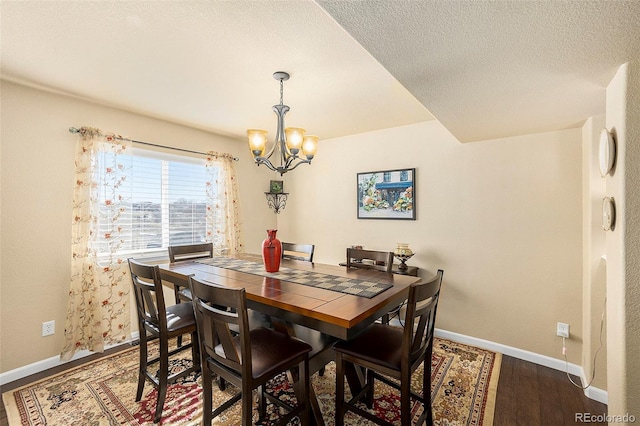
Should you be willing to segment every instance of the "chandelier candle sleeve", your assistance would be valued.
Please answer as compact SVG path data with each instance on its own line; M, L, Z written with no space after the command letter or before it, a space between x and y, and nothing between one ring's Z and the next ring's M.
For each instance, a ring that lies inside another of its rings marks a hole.
M247 132L249 142L250 150L254 156L263 156L265 151L267 135L267 131L256 129L248 129Z
M314 135L306 135L303 142L302 147L303 153L307 159L312 160L315 155L317 151L318 137Z
M282 174L294 169L301 164L310 164L317 151L318 136L305 135L305 129L294 127L284 128L284 117L289 110L289 106L283 104L283 82L289 79L289 74L281 70L273 74L274 78L280 81L280 103L272 107L277 116L277 126L275 139L272 147L265 155L267 140L267 131L259 129L248 129L247 134L249 146L255 162L258 166L264 164L267 168ZM270 160L273 155L274 163Z
M286 143L287 147L293 156L299 153L304 137L305 129L300 128L290 127L285 129Z

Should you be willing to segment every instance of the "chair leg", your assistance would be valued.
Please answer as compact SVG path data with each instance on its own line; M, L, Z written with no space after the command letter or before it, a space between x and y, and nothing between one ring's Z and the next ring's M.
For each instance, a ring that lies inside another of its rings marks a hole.
M258 404L258 411L259 419L260 421L265 420L264 419L266 415L266 404L265 385L262 385L258 387L258 393L259 397Z
M374 381L375 379L373 370L367 369L366 375L367 377L365 386L368 388L364 397L364 401L368 409L372 409L374 400Z
M247 388L249 386L243 386L242 393L241 404L241 408L242 426L252 426L252 407L253 399L252 390Z
M311 385L308 380L309 376L309 370L308 359L306 359L299 366L298 382L299 386L299 394L302 396L298 398L298 404L302 404L303 408L302 412L299 417L300 422L302 426L306 426L310 424L309 421L310 417L309 388Z
M336 357L335 361L336 367L336 384L335 407L335 426L344 426L344 416L345 412L344 407L344 368L343 363L342 356L340 352L336 352Z
M145 374L147 367L147 343L146 334L143 327L140 327L139 352L139 371L137 392L135 401L137 402L141 400L142 395L146 379Z
M213 408L212 405L212 373L206 365L203 365L202 370L203 397L203 425L211 425Z
M168 385L168 374L169 376L168 367L168 342L164 341L165 342L160 341L160 356L158 378L159 385L158 388L158 395L154 421L154 423L158 423L161 420L163 407Z
M431 358L429 355L428 359L426 356L423 362L423 382L422 386L424 405L424 410L427 410L427 414L426 421L427 426L433 426L433 416L431 402Z
M411 425L411 397L410 390L411 382L410 384L411 375L409 372L401 377L400 389L401 411L401 425Z

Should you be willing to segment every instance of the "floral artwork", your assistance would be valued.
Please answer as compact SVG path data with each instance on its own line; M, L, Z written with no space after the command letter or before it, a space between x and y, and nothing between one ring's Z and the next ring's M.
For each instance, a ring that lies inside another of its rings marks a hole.
M358 215L358 219L400 219L415 220L415 169L399 169L383 171L362 173L357 173Z

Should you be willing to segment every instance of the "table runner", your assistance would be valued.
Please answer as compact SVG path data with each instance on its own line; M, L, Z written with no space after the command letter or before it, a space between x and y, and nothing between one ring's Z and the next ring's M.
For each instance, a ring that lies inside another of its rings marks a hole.
M272 278L308 286L315 287L368 298L372 298L386 290L392 287L392 284L375 282L344 277L319 273L307 270L296 269L281 267L278 272L271 273L264 270L264 265L261 263L240 259L223 257L213 257L215 258L199 259L195 262L251 274Z

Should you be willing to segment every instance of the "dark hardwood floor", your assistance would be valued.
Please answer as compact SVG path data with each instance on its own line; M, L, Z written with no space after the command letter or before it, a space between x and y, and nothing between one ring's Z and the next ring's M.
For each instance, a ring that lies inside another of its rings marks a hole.
M494 425L499 426L534 425L545 425L556 426L581 424L576 421L576 413L589 413L593 415L607 414L607 406L586 397L581 389L573 385L568 379L565 372L552 369L529 362L503 355L496 399ZM573 375L573 382L580 383L579 379ZM592 425L607 423L588 423Z
M607 406L585 397L583 391L569 382L565 373L507 356L503 356L497 392L494 425L499 426L533 425L556 426L581 424L576 421L575 413L590 413L594 415L607 414ZM9 383L0 388L2 393L97 358L104 355L92 355L92 356ZM4 404L0 408L0 426L8 425ZM129 344L107 350L104 354L111 354L130 347ZM578 378L574 376L574 382L579 383ZM590 423L590 425L604 424L606 423Z

